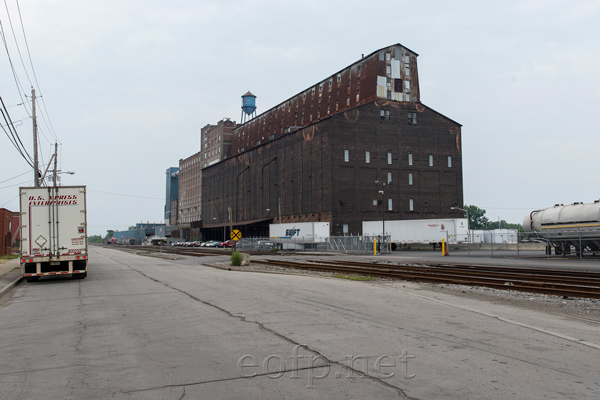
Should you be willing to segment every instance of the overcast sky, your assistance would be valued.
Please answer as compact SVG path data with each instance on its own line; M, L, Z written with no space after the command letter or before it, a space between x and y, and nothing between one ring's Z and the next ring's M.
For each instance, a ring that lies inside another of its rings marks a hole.
M528 212L558 203L591 202L600 198L596 174L600 169L600 138L597 119L600 105L600 2L594 0L464 1L280 1L24 0L18 2L37 81L33 77L15 0L6 0L9 9L0 8L0 17L13 65L27 95L32 84L43 97L42 112L46 110L52 126L40 119L42 159L48 163L56 135L60 143L59 166L62 171L74 171L75 175L62 174L62 185L87 185L89 234L105 234L108 229L124 229L138 222L164 222L165 170L199 150L200 128L226 117L240 121L241 95L249 90L256 95L259 114L378 49L398 42L417 53L422 103L462 124L464 195L465 203L485 208L489 219L520 223ZM0 130L0 207L18 211L18 187L33 184L31 169ZM0 56L0 94L14 122L25 146L32 152L32 123L21 101L5 49ZM24 62L20 60L10 21Z

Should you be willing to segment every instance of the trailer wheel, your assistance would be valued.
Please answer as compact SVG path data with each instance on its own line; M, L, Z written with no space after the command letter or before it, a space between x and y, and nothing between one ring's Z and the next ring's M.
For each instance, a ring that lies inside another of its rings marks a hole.
M28 283L33 282L34 282L38 281L39 277L37 276L33 276L35 277L27 277L25 278Z
M83 279L87 277L87 272L82 273L72 274L72 278L75 279Z

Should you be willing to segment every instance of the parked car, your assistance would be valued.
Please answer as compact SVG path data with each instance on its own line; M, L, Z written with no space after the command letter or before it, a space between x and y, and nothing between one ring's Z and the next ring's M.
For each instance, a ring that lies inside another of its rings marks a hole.
M207 242L204 245L204 247L216 247L222 242L212 240Z
M258 245L259 251L269 251L275 248L278 248L278 245L274 243L267 241L258 241Z
M233 240L226 240L228 241L221 242L218 246L218 247L223 248L229 248L234 247L236 242Z

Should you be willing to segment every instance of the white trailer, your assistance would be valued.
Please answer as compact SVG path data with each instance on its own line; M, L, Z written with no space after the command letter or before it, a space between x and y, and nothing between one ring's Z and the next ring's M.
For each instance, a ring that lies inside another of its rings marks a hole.
M269 224L269 232L270 238L274 243L278 243L284 249L304 249L307 245L311 246L317 243L325 242L330 236L330 226L329 222L305 222L301 223Z
M449 244L464 243L468 242L468 227L466 218L460 218L458 219L434 219L412 220L399 220L385 221L385 235L390 237L393 248L398 245L407 244L427 244L436 245L441 243L443 238ZM363 236L379 236L383 234L383 221L363 221Z
M87 274L88 250L87 243L86 186L59 186L57 187L21 187L20 192L21 272L28 282L36 281L42 276L70 274L75 278L85 278Z

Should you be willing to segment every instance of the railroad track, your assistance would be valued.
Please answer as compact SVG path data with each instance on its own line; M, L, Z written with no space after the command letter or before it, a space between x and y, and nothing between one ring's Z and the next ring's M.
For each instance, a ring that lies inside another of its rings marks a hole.
M600 298L600 273L516 268L467 265L420 264L399 265L345 261L308 260L304 262L266 259L252 262L298 269L339 273L422 282L467 285L493 288L503 290L511 290L560 296L590 298Z

